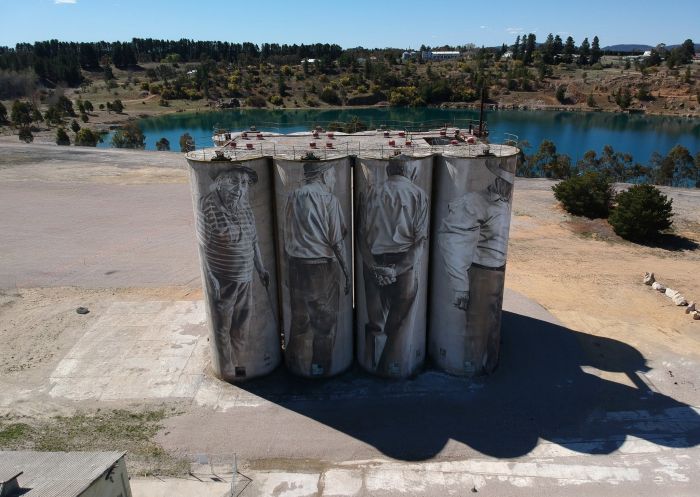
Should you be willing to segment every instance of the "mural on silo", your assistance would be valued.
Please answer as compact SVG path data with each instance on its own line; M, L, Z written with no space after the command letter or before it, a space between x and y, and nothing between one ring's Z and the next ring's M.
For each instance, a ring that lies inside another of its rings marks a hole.
M355 178L355 190L357 195L356 230L357 261L356 266L357 288L357 326L359 363L366 369L383 376L404 377L414 373L423 362L426 330L426 297L428 257L427 243L430 219L430 199L426 191L430 191L433 157L419 159L404 157L388 160L359 158Z
M448 157L439 158L437 171L439 200L436 206L436 245L433 257L433 273L430 352L439 367L457 374L473 375L493 371L498 359L502 300L516 158L491 157L472 159Z
M193 177L193 194L196 218L196 228L212 341L214 370L219 377L231 381L257 376L270 371L279 363L280 357L277 326L275 282L271 272L275 270L272 226L260 229L256 224L255 210L268 219L270 215L270 192L269 164L265 158L245 163L218 162L214 164L190 160ZM253 208L249 198L257 192L260 175L264 175L264 184L259 192L261 200Z
M281 232L280 241L281 265L285 283L282 293L285 327L287 331L285 354L286 362L291 371L302 376L329 376L345 370L352 361L352 328L351 263L349 249L351 236L349 230L349 158L339 160L299 162L276 160L279 228Z

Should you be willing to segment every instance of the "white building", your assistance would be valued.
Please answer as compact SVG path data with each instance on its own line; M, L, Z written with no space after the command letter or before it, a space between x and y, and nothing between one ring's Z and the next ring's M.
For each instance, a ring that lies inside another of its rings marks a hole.
M421 56L423 60L433 60L437 61L444 60L458 59L461 55L459 51L422 51Z

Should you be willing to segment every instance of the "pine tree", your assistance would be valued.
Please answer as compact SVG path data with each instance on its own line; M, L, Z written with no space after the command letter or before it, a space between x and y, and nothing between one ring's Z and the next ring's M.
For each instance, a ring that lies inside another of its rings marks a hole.
M56 144L62 146L66 146L70 145L70 139L68 135L64 129L59 127L57 130L56 135Z
M591 65L598 63L602 56L602 50L600 49L598 36L594 36L593 41L591 46L591 50L590 61Z
M576 52L576 46L573 39L570 35L566 40L565 44L563 48L563 59L565 63L571 63Z
M555 58L560 55L562 54L563 49L563 45L561 37L557 34L554 38L554 39L552 47L553 58Z
M546 41L544 43L540 48L542 55L544 63L548 64L552 64L554 61L554 36L550 33L547 37Z
M525 65L530 65L533 59L535 49L536 45L536 38L535 34L531 33L527 37L526 42L524 42L525 49L523 55L523 61Z
M520 36L518 35L514 44L511 48L511 50L513 54L513 58L514 60L519 58L520 52Z
M579 54L580 56L578 61L580 65L586 65L589 63L590 55L590 46L588 38L584 38L579 49Z

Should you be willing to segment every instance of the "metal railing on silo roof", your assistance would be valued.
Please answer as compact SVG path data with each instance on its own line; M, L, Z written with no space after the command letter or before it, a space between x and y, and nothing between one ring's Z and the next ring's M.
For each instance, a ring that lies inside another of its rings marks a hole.
M371 118L367 123L360 120L319 120L295 121L294 126L276 121L257 121L239 131L272 132L287 134L293 129L300 129L310 131L319 128L324 131L340 131L351 133L373 130L382 130L386 129L403 130L410 132L423 132L446 127L477 131L479 127L479 119L435 119L419 121L407 120L379 119ZM211 132L215 133L227 132L217 124ZM482 124L487 128L486 120Z
M451 123L444 120L435 120L422 122L406 121L392 121L393 126L385 126L337 136L341 141L335 142L333 147L322 147L283 145L273 141L269 142L246 143L246 148L233 148L225 145L219 148L207 147L199 150L190 157L196 160L205 160L214 158L217 150L227 159L236 160L246 160L264 156L273 157L285 157L300 160L311 151L320 159L337 158L344 155L370 155L387 158L402 154L408 155L441 154L446 152L469 157L484 155L502 155L504 151L508 153L512 152L509 147L517 147L519 140L517 135L505 132L501 135L478 138L478 143L468 143L461 138L457 140L451 137L438 137L446 143L417 144L379 145L375 143L363 146L362 141L353 141L351 137L373 135L378 131L404 131L406 142L412 142L412 133L444 130L448 127L468 132L477 130L478 121L471 119L453 119ZM245 132L268 133L279 133L271 130L276 123L260 123L267 129L261 129L256 125L250 126ZM319 126L312 126L309 130L328 131ZM245 131L237 131L230 134L239 135ZM331 121L337 125L341 121ZM236 136L229 143L234 143ZM219 134L223 131L218 129Z

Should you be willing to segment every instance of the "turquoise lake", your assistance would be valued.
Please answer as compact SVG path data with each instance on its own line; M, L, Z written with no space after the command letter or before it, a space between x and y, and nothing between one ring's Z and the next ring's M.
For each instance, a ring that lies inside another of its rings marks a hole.
M532 147L525 152L532 153L543 139L553 140L559 152L569 154L574 162L582 157L585 152L592 149L599 153L606 144L612 145L615 150L632 154L636 162L647 163L653 151L665 154L676 144L684 145L693 154L700 152L700 119L677 117L634 115L595 112L520 111L504 110L485 112L492 142L501 142L507 133L517 135L519 140L527 140ZM307 131L315 124L326 124L332 121L350 121L354 115L373 128L386 124L400 127L404 123L454 123L459 126L469 119L478 119L478 110L448 110L429 108L369 108L364 109L302 110L231 110L197 113L179 113L153 118L142 119L138 122L146 136L146 149L155 150L155 142L162 137L168 138L172 151L179 152L178 142L181 135L187 131L194 137L197 148L213 146L211 137L215 127L241 131L254 124L258 130L281 132ZM100 147L109 147L111 138L107 135Z

